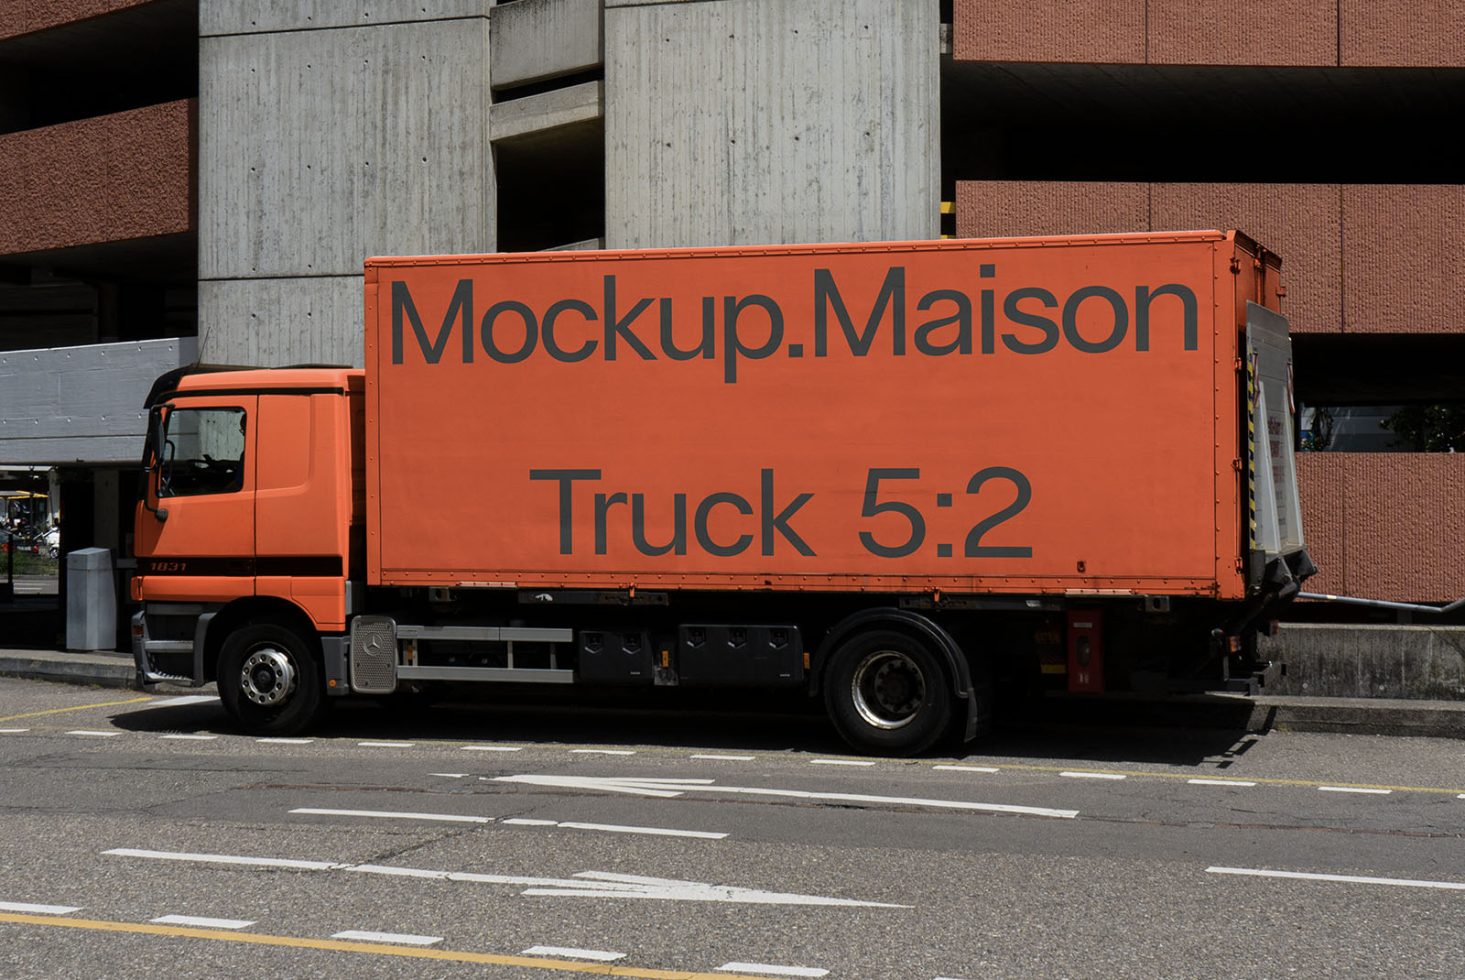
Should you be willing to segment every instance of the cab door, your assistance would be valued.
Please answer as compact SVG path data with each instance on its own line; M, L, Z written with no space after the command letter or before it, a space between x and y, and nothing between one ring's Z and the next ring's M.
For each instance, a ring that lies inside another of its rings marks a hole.
M199 397L179 396L161 408L160 427L149 477L148 502L157 509L139 508L135 538L143 600L222 601L254 593L256 456L258 396L250 395L220 395Z

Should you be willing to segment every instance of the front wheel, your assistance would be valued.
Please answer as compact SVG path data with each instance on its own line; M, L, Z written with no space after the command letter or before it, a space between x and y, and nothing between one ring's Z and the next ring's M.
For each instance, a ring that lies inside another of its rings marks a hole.
M836 649L825 676L824 689L827 712L842 737L857 750L885 755L913 755L929 748L948 730L953 710L951 688L939 659L925 644L908 635L887 629L858 634Z
M319 667L306 642L292 630L273 624L253 624L239 629L226 639L221 650L217 673L217 685L225 710L252 734L293 735L308 726L320 710L322 699Z

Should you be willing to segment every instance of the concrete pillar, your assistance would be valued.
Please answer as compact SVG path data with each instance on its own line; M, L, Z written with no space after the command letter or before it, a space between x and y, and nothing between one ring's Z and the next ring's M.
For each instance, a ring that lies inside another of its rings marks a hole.
M641 0L605 0L606 241L609 248L936 238L939 233L939 20L937 0L702 0L649 4Z
M489 0L203 0L200 4L199 217L199 331L202 360L272 365L305 362L362 364L362 262L369 255L480 252L494 250L494 178L489 136Z

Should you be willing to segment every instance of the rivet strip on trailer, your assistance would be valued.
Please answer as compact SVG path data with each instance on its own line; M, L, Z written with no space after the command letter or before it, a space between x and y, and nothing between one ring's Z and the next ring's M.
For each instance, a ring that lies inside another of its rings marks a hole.
M1248 513L1250 536L1250 549L1255 550L1257 546L1256 464L1256 419L1259 397L1257 380L1259 365L1259 356L1248 344L1247 377L1248 408L1247 415L1248 439L1247 469L1248 489Z

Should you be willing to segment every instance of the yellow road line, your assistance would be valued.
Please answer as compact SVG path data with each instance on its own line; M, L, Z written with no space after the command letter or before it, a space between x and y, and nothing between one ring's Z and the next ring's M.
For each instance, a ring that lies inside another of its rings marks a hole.
M7 913L0 913L0 922L58 928L210 940L277 947L355 953L441 961L494 965L652 980L761 980L747 975L640 968L546 958L406 947L375 943L234 932L203 928Z
M5 722L57 714L137 703L155 700L153 696L145 695L127 699L93 704L23 713L0 717L0 722Z

